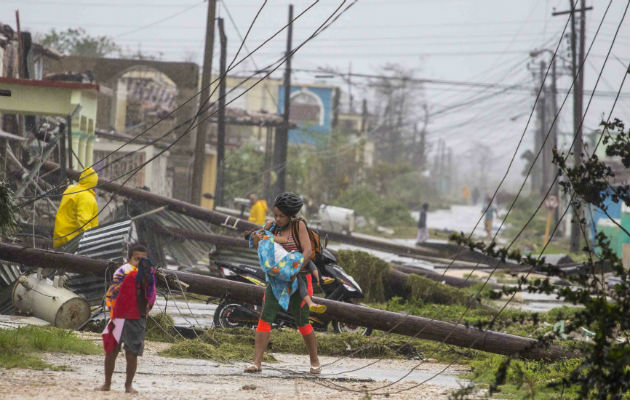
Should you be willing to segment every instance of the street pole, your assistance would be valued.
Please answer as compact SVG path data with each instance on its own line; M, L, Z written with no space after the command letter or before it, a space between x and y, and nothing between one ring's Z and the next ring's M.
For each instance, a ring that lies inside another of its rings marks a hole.
M553 57L552 62L551 102L553 120L552 118L552 142L551 149L557 149L558 145L558 128L557 130L558 122L557 118L558 113L557 98L557 80L556 59ZM555 182L551 192L559 202L559 185ZM553 222L554 220L554 226L558 224L559 216L559 207L556 207L554 211ZM553 163L549 166L552 172L551 176L554 178L558 171L557 167ZM553 160L553 154L550 154L550 160Z
M293 17L293 4L289 5L289 17L287 41L285 73L284 78L284 106L282 127L277 130L274 146L274 161L277 178L275 188L276 195L277 194L285 191L286 166L287 158L289 126L290 101L291 85L291 61Z
M545 142L544 140L546 133L546 100L547 100L544 82L546 66L545 62L541 60L539 64L539 70L541 85L541 95L538 102L539 134L538 132L540 148L542 156L542 161L537 169L534 170L542 175L540 183L539 190L542 195L546 194L548 179L548 169L549 171L548 163L550 162L548 154L548 149L550 144L549 141ZM536 151L538 151L539 147L536 147Z
M206 31L204 55L204 61L202 71L202 79L199 103L199 108L200 120L197 126L192 176L190 199L193 204L199 205L201 201L202 183L205 160L205 153L206 135L209 129L210 123L207 116L203 116L203 110L207 110L209 104L212 60L214 40L214 23L216 11L216 0L208 0Z
M586 7L586 0L581 0L581 9L575 9L573 0L569 0L571 9L567 11L553 12L552 16L571 14L571 39L572 75L574 82L574 88L573 93L574 97L573 112L573 117L574 129L576 137L575 141L574 160L575 167L579 166L581 162L582 144L582 129L581 125L583 90L583 71L584 57L585 35L585 19L586 11L592 10L592 7ZM571 222L571 229L570 248L572 252L577 252L580 248L580 225L581 213L574 208L573 211L574 216ZM580 68L581 72L578 78L578 66L577 61L575 17L576 12L581 13L582 17L580 25L581 29L580 38Z
M582 12L580 20L579 57L579 68L576 67L577 79L577 85L574 91L576 94L576 140L574 152L574 168L579 167L582 161L583 141L583 125L582 121L583 109L584 72L585 54L585 24L586 12ZM571 249L574 253L580 250L580 236L582 228L588 232L587 227L580 227L583 219L584 211L582 207L574 208L574 215L571 236ZM581 8L586 9L586 0L581 0Z
M218 124L217 147L217 176L215 190L215 206L223 204L224 184L224 167L225 149L226 127L225 119L226 109L226 83L227 79L226 72L226 62L227 40L224 30L224 23L223 18L218 18L218 25L220 36L220 43L221 47L220 58L220 63L219 102Z

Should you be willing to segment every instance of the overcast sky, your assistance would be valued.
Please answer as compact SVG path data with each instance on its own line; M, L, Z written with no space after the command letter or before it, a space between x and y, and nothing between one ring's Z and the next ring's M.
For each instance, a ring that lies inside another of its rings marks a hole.
M441 138L451 147L461 167L468 161L463 155L478 141L489 145L493 152L493 176L499 176L506 168L526 125L534 101L534 80L528 65L531 61L530 51L541 48L555 49L568 16L552 17L552 11L569 9L569 0L360 0L331 27L311 42L294 57L293 66L296 70L329 67L356 73L379 74L379 67L388 62L414 69L416 78L481 83L519 84L525 87L517 90L485 89L471 86L436 84L425 84L422 89L430 109L437 114L430 119L430 140L434 143ZM15 10L19 8L22 27L33 32L45 32L52 28L84 27L92 35L108 35L125 49L160 55L163 60L191 60L201 63L207 2L187 0L1 0L0 5L0 21L15 26ZM603 114L608 113L630 59L630 16L626 16L597 90L601 95L595 97L585 121L585 132L596 128ZM296 16L313 2L306 0L269 0L254 26L246 44L251 51L287 22L287 4L294 3ZM628 1L614 0L585 66L587 90L592 89ZM226 12L226 6L243 36L261 5L261 0L226 0L219 8L218 15L225 18L229 46L228 57L233 57L240 43L239 36ZM294 45L303 42L343 1L321 0L295 23ZM286 44L286 33L282 32L252 57L259 68L279 59ZM594 9L587 14L587 49L611 0L588 0ZM615 116L630 121L630 83L626 83ZM571 131L572 96L561 115L560 130L568 135ZM293 81L312 82L318 79L314 73L296 71ZM519 154L532 147L535 124L533 120ZM365 80L357 78L352 91L357 105L364 95L361 85ZM448 112L445 108L470 100L472 95L484 99ZM242 75L254 69L254 64L248 61L236 69ZM569 88L571 81L566 73L559 78L558 88ZM519 162L513 169L512 182L518 181L522 166ZM568 58L567 41L563 41L559 55ZM327 83L348 87L341 79L327 79ZM557 101L561 103L565 95L561 92Z

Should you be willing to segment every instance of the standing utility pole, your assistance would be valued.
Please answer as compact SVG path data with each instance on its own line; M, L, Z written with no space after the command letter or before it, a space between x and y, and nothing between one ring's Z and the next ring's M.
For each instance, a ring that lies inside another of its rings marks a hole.
M552 65L551 100L552 122L552 134L551 149L557 149L558 145L558 130L557 128L558 124L557 117L558 113L557 98L557 81L556 58L551 59ZM551 173L550 177L552 182L558 172L558 168L553 163L553 153L550 151L549 159L551 163L549 166ZM551 193L553 195L559 200L559 186L556 181L553 187ZM554 227L559 222L559 207L556 207L553 215Z
M284 79L284 104L283 121L281 129L277 130L274 149L274 158L275 170L277 175L277 179L275 187L276 194L285 191L286 164L287 160L290 103L291 83L291 53L292 49L293 5L289 5L289 17L287 43L285 72Z
M541 95L538 102L538 108L539 128L537 144L535 151L539 151L539 147L541 147L542 162L539 165L538 171L540 174L541 180L538 189L543 196L546 192L549 179L548 175L550 159L548 149L551 144L549 141L545 142L546 128L546 112L547 92L544 83L546 65L544 61L540 61L539 66L539 70L541 86Z
M574 97L573 114L573 119L575 135L574 156L574 167L578 167L581 163L582 146L583 142L581 118L582 120L583 94L583 70L585 50L585 19L586 11L592 10L592 7L586 7L586 0L581 0L581 9L575 9L573 0L570 0L571 11L554 12L552 16L571 14L571 30L572 74L574 81L574 88L573 93ZM575 252L580 251L580 223L582 212L573 208L573 218L571 222L571 228L570 251ZM577 43L575 21L575 12L581 13L580 26L579 62L578 64Z
M201 201L203 172L204 170L206 135L210 124L208 120L207 115L203 116L203 110L207 110L210 103L210 86L212 61L214 38L214 24L216 9L216 0L208 0L206 31L203 68L202 73L202 79L199 103L198 118L200 118L197 128L195 145L190 198L192 204L199 205Z
M225 121L226 107L226 83L227 79L226 72L226 62L227 40L224 30L224 23L223 18L218 18L218 25L220 36L220 43L221 47L220 58L220 63L219 102L218 124L217 147L217 175L215 191L215 206L223 204L224 166L226 127Z

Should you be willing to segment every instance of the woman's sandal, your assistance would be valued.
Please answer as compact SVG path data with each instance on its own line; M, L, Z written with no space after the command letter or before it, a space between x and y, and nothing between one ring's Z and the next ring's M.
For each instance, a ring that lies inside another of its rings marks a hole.
M316 375L317 375L321 374L322 368L322 366L320 365L318 366L311 366L310 369L310 373Z
M262 370L262 368L253 364L252 364L244 369L244 373L260 373Z

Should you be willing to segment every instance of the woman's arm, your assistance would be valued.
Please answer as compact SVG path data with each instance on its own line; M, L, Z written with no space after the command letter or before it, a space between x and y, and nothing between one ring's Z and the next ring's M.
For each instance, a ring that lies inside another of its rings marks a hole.
M302 248L302 253L306 263L306 260L310 260L312 255L312 249L310 239L305 225L303 221L298 221L298 231L299 241Z

